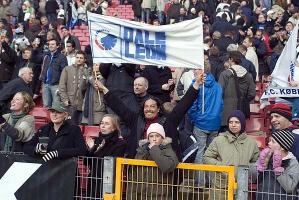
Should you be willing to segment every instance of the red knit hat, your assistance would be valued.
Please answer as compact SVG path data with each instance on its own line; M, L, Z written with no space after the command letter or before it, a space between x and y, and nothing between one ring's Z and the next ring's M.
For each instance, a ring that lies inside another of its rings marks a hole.
M292 114L291 107L289 105L281 103L276 103L278 104L275 104L272 108L270 112L270 116L272 113L276 113L284 117L290 121L292 120Z

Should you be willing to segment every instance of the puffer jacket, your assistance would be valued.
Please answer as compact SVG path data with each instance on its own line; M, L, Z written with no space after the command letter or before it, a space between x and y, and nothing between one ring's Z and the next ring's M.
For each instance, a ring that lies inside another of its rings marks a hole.
M149 142L147 139L139 141L139 145L135 159L150 160L155 161L158 166L159 170L154 167L149 167L145 170L141 167L133 166L128 177L129 180L133 182L128 185L127 199L137 200L155 197L154 199L172 199L173 196L171 187L160 185L163 183L169 183L170 186L174 181L174 173L172 173L176 167L178 163L178 159L176 155L171 146L172 139L167 137L163 141L161 145L158 146L154 146L150 149L148 148ZM145 184L139 183L144 182Z
M193 103L192 107L189 109L188 114L191 120L195 126L196 127L202 130L214 131L218 131L221 125L221 114L223 110L222 88L221 87L215 80L215 79L211 73L208 73L206 77L205 83L204 86L204 105L202 105L203 91L202 85L199 89L197 100ZM202 113L202 106L204 106L204 113Z

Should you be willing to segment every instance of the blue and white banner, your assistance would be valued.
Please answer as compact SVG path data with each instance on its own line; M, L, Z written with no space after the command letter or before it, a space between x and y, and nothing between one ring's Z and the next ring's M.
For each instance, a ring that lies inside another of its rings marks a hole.
M296 51L297 46L298 30L298 22L292 31L292 32L280 56L277 61L274 69L271 75L272 79L270 85L271 88L267 88L262 95L260 101L260 107L261 109L270 104L269 103L266 98L275 97L299 97L298 90L295 88L289 88L289 81L294 81L298 71L297 67L295 65L297 52ZM284 91L288 91L287 93Z
M132 63L146 65L168 66L175 67L203 68L204 59L202 19L198 18L171 25L156 26L117 18L113 17L100 15L92 13L88 13L88 19L91 45L94 63Z

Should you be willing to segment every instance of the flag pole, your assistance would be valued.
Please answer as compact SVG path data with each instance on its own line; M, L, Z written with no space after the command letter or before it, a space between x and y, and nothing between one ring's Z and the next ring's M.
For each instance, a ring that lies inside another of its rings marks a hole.
M101 103L100 92L101 91L97 90L98 97L99 99L99 103L101 107ZM94 70L94 74L96 82L98 81L97 74L96 70Z
M204 100L204 76L205 78L204 71L204 64L203 66L203 70L202 68L203 72L203 76L202 89L202 115L204 112L205 103Z

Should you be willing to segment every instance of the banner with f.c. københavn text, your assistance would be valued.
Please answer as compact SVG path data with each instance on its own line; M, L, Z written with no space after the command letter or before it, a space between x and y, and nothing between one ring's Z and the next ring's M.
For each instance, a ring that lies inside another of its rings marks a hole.
M156 26L117 18L113 17L100 15L92 13L88 13L88 19L91 45L94 63L132 63L146 65L168 66L177 67L202 68L204 61L203 36L202 19L198 18L170 25Z

